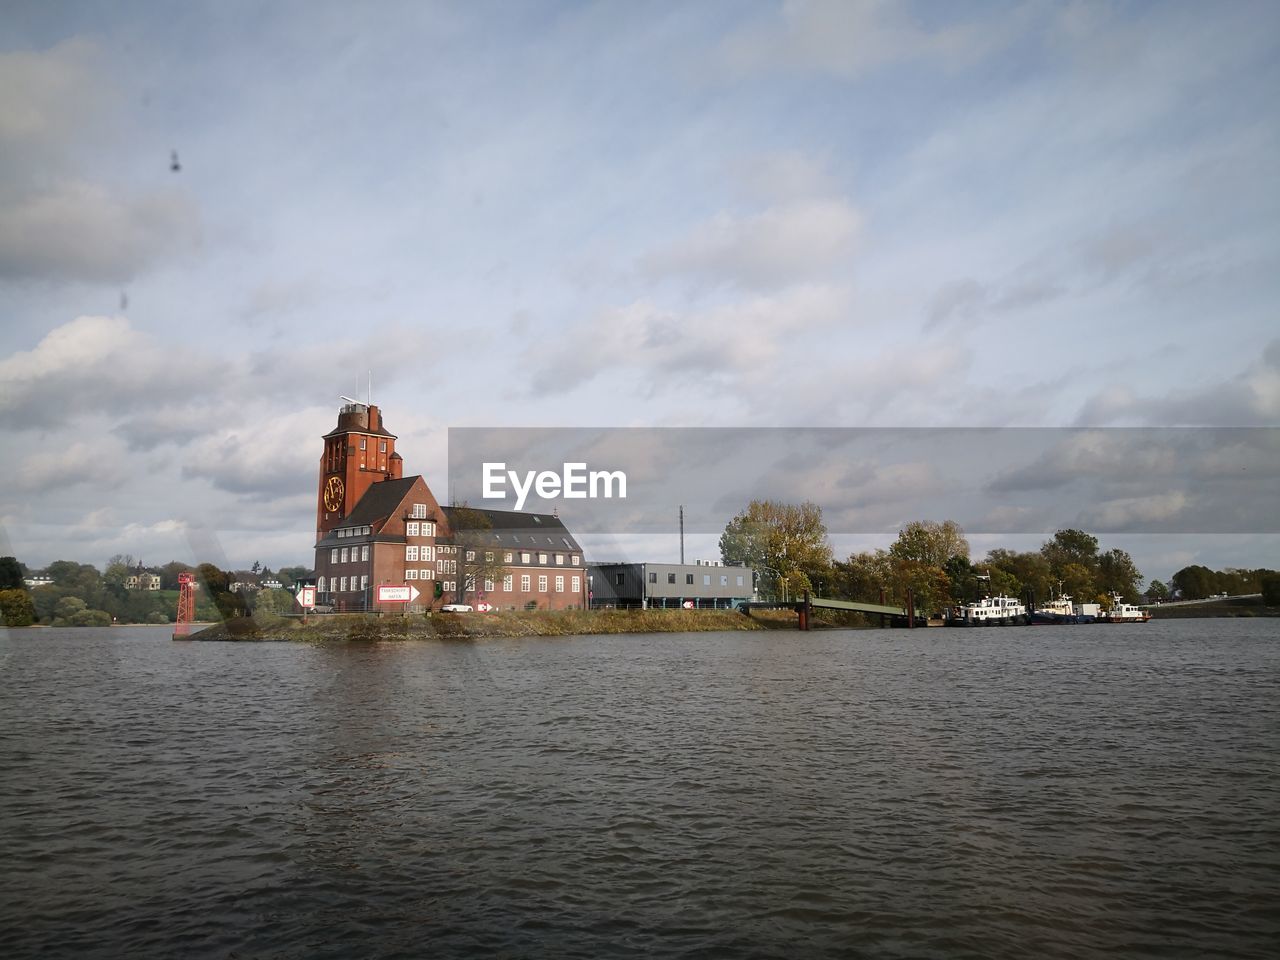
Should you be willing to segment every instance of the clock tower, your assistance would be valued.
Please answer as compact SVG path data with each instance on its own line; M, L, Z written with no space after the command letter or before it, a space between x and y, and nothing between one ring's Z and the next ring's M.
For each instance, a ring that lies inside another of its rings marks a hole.
M402 459L395 451L396 437L383 428L379 407L370 404L348 403L340 409L336 428L324 437L324 451L320 463L317 520L317 540L340 523L352 510L372 484L382 480L401 479L403 466Z

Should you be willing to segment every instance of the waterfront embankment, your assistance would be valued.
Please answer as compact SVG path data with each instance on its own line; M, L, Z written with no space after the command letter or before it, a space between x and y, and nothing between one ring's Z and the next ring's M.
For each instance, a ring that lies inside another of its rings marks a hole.
M305 619L268 616L237 618L192 633L192 640L286 640L306 642L408 640L413 639L471 639L686 632L747 631L796 627L796 615L784 610L748 617L734 610L609 610L580 611L510 611L486 613L385 616L358 614L312 616Z

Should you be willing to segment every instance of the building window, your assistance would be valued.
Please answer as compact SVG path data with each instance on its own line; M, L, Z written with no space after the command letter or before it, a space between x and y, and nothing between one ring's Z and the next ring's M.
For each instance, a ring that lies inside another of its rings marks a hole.
M548 579L546 575L540 575L538 578L538 591L541 593L547 593Z
M673 572L669 572L667 575L667 583L670 585L674 585L676 582L676 574Z
M736 584L739 588L744 586L744 577L740 575L736 577Z
M348 588L347 586L348 582L348 577L342 576L340 582L340 592L346 592Z
M406 569L405 574L405 580L417 580L417 569Z
M425 503L415 503L412 507L412 511L411 516L415 519L424 519L427 515Z
M320 576L317 581L317 593L326 593L326 579L324 576Z
M521 575L521 591L526 593L530 591L531 587L530 585L531 579L529 575Z
M686 585L694 585L694 575L690 573L686 575Z
M430 545L424 545L420 547L420 559L425 562L432 561L435 559L434 555L436 550Z
M405 557L406 561L417 561L419 549L417 546L406 546L406 553Z
M434 522L423 522L421 525L421 536L434 537L435 535L435 526Z
M581 580L579 576L574 576L571 580L571 591L576 594L581 592Z
M365 545L361 547L361 561L369 561L369 545Z
M494 558L494 554L490 551L486 551L485 556L485 562L489 563L493 562Z
M441 589L445 592L452 592L456 590L456 583L453 581L445 581Z
M506 575L503 579L503 591L507 592L511 592L513 588L513 575Z
M555 588L556 592L560 593L564 592L564 585L565 583L564 576L560 575L555 577Z
M616 573L614 576L614 582L615 586L624 586L625 582L625 574L621 573Z
M648 580L650 584L657 584L657 572L649 572L648 576Z
M725 575L720 575L720 586L724 587L728 585L728 577Z
M543 565L547 564L548 560L548 555L545 553L539 553L539 558L538 562Z
M484 584L484 590L487 592L494 592L494 581L490 579L485 579Z
M526 564L531 562L531 554L528 552L521 552L521 562Z
M337 548L332 548L331 550L330 563L338 563L338 556L339 552Z
M513 552L504 552L504 562L509 563L513 562Z
M340 555L340 563L348 563L348 548L344 547L345 548L341 548Z
M425 568L420 570L420 574L419 578L422 580L431 580L433 576L432 572L429 568Z
M580 565L580 555L574 554L572 557L572 565L576 566Z
M711 579L710 575L703 575L703 586L711 586Z
M474 561L476 557L476 553L472 550L466 551L465 560L468 562Z
M419 523L415 521L406 522L406 536L418 536L419 527Z
M558 565L563 565L565 560L564 555L556 554L555 557L555 563Z

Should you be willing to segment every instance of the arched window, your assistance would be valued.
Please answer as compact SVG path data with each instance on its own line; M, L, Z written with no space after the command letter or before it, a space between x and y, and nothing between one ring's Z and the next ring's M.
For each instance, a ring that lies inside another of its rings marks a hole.
M326 592L326 580L324 576L319 576L317 583L317 592L322 594Z

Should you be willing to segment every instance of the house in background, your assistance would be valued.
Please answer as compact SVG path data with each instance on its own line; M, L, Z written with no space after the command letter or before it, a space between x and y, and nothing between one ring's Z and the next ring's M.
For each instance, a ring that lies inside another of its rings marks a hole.
M754 574L751 568L743 566L726 566L717 561L696 561L692 564L648 563L594 563L588 565L591 607L732 608L739 603L753 599Z

